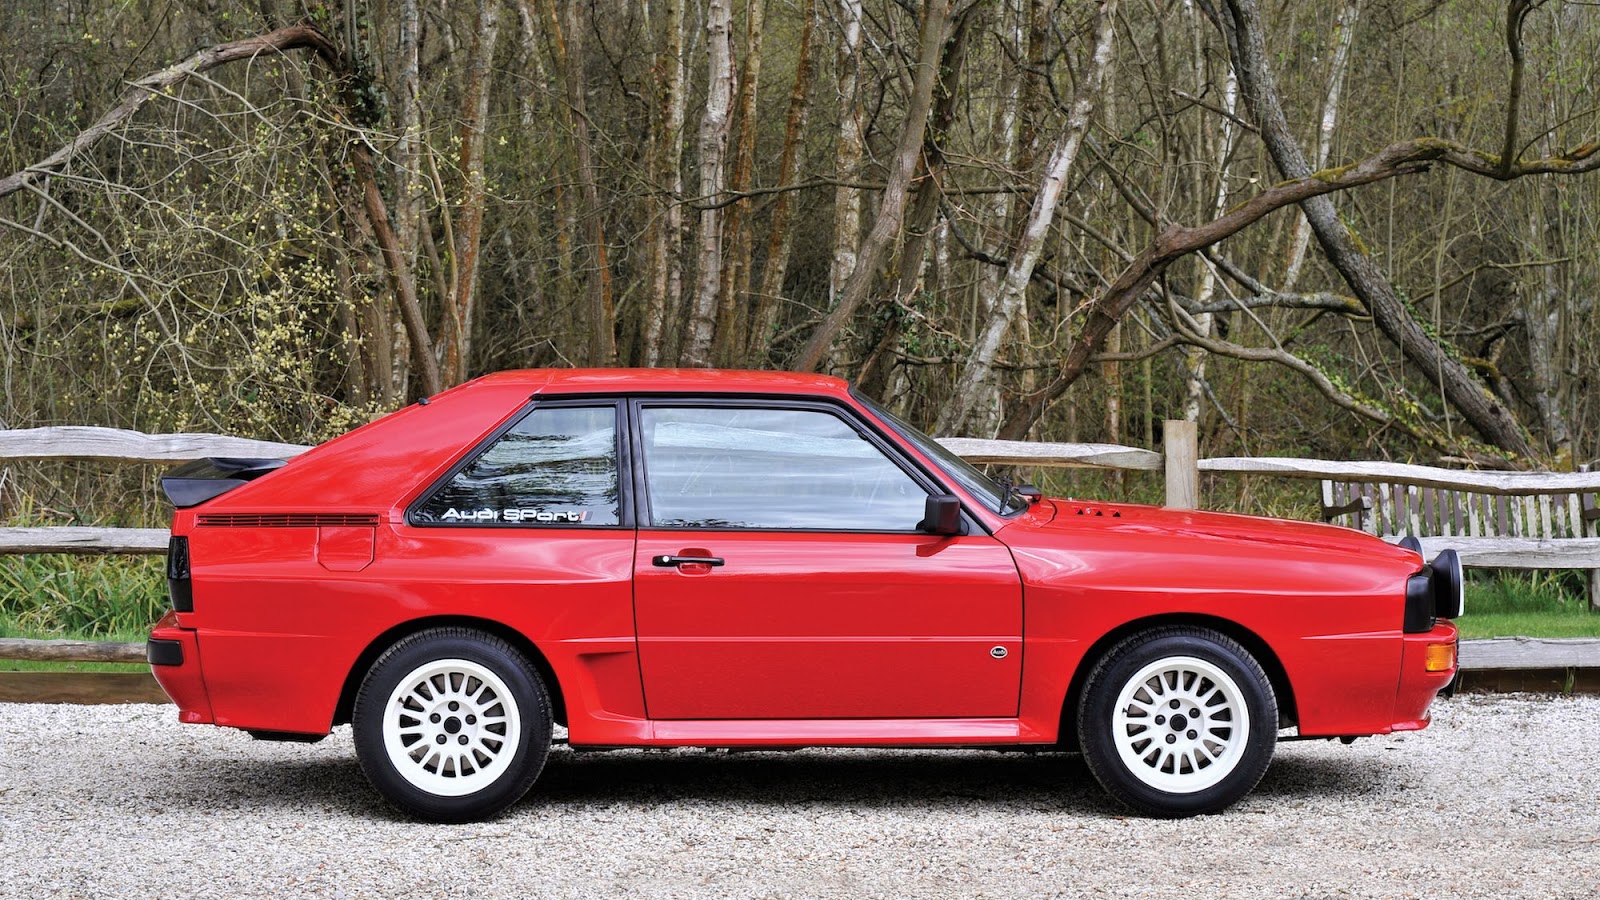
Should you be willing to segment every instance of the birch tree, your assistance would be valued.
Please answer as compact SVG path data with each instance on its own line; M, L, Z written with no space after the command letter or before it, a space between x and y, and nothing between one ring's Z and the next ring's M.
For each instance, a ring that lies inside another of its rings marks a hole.
M861 0L838 0L840 36L835 63L838 114L835 147L835 176L833 230L833 250L828 279L828 302L830 308L836 307L843 297L847 283L857 265L861 220L861 191L855 184L865 152L860 93L863 7Z
M1350 62L1350 56L1361 9L1360 0L1347 0L1335 23L1330 58L1328 79L1318 126L1316 145L1312 169L1322 169L1327 165L1338 120L1341 97ZM1304 216L1296 216L1290 242L1289 259L1283 279L1282 291L1293 291L1298 280L1309 241L1309 224Z
M912 179L917 169L939 73L939 66L951 18L953 0L926 0L923 6L918 41L919 53L913 72L911 93L890 170L873 226L862 245L843 293L795 359L794 368L805 371L815 371L841 330L870 292L885 254L897 236L903 222Z
M980 388L989 378L1002 343L1013 321L1020 315L1033 272L1053 220L1063 186L1091 124L1090 119L1107 70L1113 59L1116 0L1103 0L1098 4L1094 24L1095 40L1085 71L1081 73L1064 129L1055 140L1018 245L1014 247L1005 278L986 325L967 358L956 386L935 425L936 434L946 434L966 420Z
M722 205L715 203L723 189L726 153L735 80L732 47L731 0L708 0L705 29L708 70L708 94L698 136L699 195L704 201L699 214L699 252L697 266L697 284L689 316L688 329L681 358L685 365L696 367L710 366L723 258Z
M649 276L642 326L642 359L648 367L665 361L665 312L681 308L683 273L681 247L684 229L682 147L687 108L684 6L689 0L663 0L665 45L656 58L653 74L658 87L653 110L650 157L652 177Z

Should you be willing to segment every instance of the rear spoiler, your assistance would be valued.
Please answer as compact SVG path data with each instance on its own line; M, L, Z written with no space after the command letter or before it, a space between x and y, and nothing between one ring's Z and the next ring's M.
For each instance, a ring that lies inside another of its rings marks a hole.
M196 460L171 471L161 477L162 488L175 507L186 508L199 505L286 465L286 460L261 458L228 458L216 457Z

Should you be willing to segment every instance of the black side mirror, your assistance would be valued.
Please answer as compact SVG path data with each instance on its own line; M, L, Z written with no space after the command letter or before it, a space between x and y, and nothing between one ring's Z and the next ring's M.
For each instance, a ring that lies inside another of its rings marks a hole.
M925 502L925 518L916 526L919 531L937 535L958 535L962 533L961 506L959 499L953 494L928 495Z

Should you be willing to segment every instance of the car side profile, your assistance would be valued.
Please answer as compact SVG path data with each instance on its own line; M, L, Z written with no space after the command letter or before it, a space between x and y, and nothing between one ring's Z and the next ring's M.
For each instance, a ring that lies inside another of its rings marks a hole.
M315 740L348 721L362 769L388 802L421 819L454 822L492 816L519 800L541 774L558 723L574 750L628 747L1025 747L1079 750L1110 795L1142 814L1176 817L1221 810L1248 793L1267 769L1281 728L1301 737L1346 738L1425 728L1430 702L1454 675L1463 578L1453 551L1425 564L1418 552L1342 527L1114 503L1051 499L988 477L838 379L815 375L689 370L538 370L490 374L398 411L289 460L204 459L171 472L163 483L175 506L167 569L174 608L154 628L147 653L183 722L241 728L262 739Z

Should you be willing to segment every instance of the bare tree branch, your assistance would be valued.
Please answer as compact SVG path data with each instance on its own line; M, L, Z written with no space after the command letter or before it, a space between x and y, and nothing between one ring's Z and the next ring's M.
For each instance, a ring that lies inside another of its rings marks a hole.
M1083 372L1111 329L1174 261L1231 236L1278 209L1324 195L1411 174L1427 172L1433 163L1440 162L1490 177L1501 178L1498 159L1450 141L1434 138L1421 138L1395 143L1355 164L1324 170L1279 184L1234 207L1223 216L1199 226L1168 225L1154 240L1094 302L1082 334L1069 352L1056 379L1026 397L999 432L1002 439L1021 439L1046 405L1061 395ZM1511 178L1547 173L1574 174L1600 169L1600 141L1590 141L1570 152L1558 156L1514 163Z
M181 62L132 82L115 106L46 159L0 179L0 197L4 197L54 174L131 118L152 99L171 90L192 76L234 61L253 58L264 53L282 53L298 49L310 49L337 71L343 70L342 59L336 47L319 31L309 26L299 25L276 30L264 35L214 46L200 51Z

